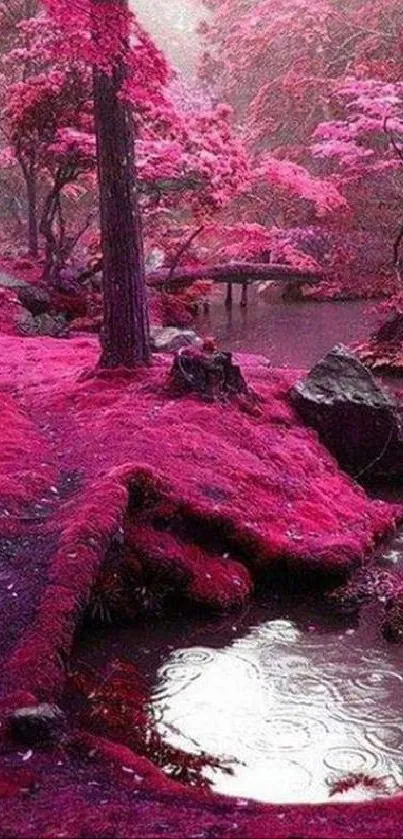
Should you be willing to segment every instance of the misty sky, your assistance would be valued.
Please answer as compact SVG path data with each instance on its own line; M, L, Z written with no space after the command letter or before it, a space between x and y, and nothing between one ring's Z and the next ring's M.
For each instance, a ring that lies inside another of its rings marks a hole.
M182 70L191 71L195 68L199 43L196 31L198 21L206 15L200 9L200 0L130 0L131 7L153 37L158 46L162 48L174 65Z

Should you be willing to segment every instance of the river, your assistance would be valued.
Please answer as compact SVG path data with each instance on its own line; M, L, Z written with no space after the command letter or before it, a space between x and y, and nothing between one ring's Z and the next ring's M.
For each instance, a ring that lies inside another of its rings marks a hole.
M337 343L347 344L365 339L376 327L381 317L376 313L373 301L366 303L359 301L338 302L270 303L257 293L254 286L249 291L249 303L247 308L241 308L238 302L234 302L231 311L225 308L223 290L218 290L213 296L209 312L198 316L196 320L196 330L204 336L215 335L221 349L237 352L247 352L267 355L275 366L287 366L298 369L310 367L314 363ZM234 289L234 301L238 300L239 290Z
M358 785L342 796L355 800L397 791L402 784L403 715L401 711L403 687L403 648L386 643L379 630L380 604L368 605L357 615L338 613L318 599L273 593L262 595L240 613L222 617L177 615L131 627L86 632L76 653L80 663L102 666L112 659L131 659L150 686L149 706L159 732L171 745L192 753L206 752L231 763L232 775L217 769L206 770L216 790L242 799L249 797L270 802L321 802L340 799L341 792L333 796L334 784L354 772L379 781L379 786ZM236 302L230 312L224 307L222 295L214 298L209 313L199 316L196 329L202 334L217 336L221 349L266 354L275 366L309 367L336 344L362 340L374 329L379 319L370 306L359 302L339 303L269 304L252 292L249 308L242 310ZM398 536L395 561L400 561L400 544Z

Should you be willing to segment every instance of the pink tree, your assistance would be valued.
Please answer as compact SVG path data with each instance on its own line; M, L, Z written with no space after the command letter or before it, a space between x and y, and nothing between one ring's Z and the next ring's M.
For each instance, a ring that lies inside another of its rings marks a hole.
M21 20L17 26L11 49L3 53L1 61L3 75L1 94L4 117L3 135L8 145L8 164L17 161L25 183L28 212L28 235L29 251L32 256L37 256L39 251L39 229L44 234L47 245L47 263L46 274L50 276L55 255L55 224L58 223L58 238L65 239L66 228L62 213L61 195L66 186L88 171L94 164L94 149L90 149L91 139L89 131L91 118L90 79L87 68L76 59L67 65L58 55L64 48L62 31L44 15Z
M315 158L326 161L327 168L332 167L351 205L355 207L358 219L365 222L364 212L370 213L382 223L385 240L390 239L390 231L395 230L391 251L394 266L400 276L399 257L400 244L403 238L403 226L401 220L401 198L403 190L403 84L399 82L387 82L380 79L363 79L352 76L341 81L334 87L334 96L339 104L339 118L321 123L314 133L312 152ZM366 200L366 210L362 205Z
M233 105L251 155L253 168L260 169L261 161L270 157L284 165L291 176L293 164L304 167L316 181L323 180L342 193L350 208L350 213L318 214L316 222L309 207L291 194L288 207L279 207L276 194L272 200L272 181L265 193L262 184L257 192L261 209L250 202L250 220L270 227L274 219L279 227L296 227L318 225L322 228L340 229L339 244L330 257L338 273L346 269L346 238L358 247L366 232L383 246L398 224L399 214L391 176L366 178L362 183L341 177L343 171L328 158L310 155L311 138L320 123L354 119L338 91L350 77L369 82L373 81L394 84L402 77L401 38L403 12L400 0L349 0L341 5L330 0L279 0L255 0L209 0L207 22L202 28L206 46L201 73L205 84ZM295 170L295 180L303 188L300 170ZM354 247L349 246L348 260L353 260ZM373 133L374 150L378 141ZM373 270L380 261L376 257ZM346 271L351 280L351 269Z

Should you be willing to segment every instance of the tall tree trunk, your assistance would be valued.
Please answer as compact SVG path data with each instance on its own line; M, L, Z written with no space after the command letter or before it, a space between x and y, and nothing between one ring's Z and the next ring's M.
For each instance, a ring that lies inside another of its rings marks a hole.
M148 361L150 356L149 331L142 229L137 189L134 153L134 133L132 108L118 96L126 77L124 58L118 60L110 75L98 68L94 68L94 108L97 146L101 239L103 259L104 320L103 331L103 350L100 363L102 367L133 366L140 361ZM95 15L106 0L92 0ZM127 0L119 0L122 6L127 7Z
M27 172L26 182L28 211L28 244L29 254L33 257L37 257L39 253L38 215L37 198L37 181L36 172L35 169Z

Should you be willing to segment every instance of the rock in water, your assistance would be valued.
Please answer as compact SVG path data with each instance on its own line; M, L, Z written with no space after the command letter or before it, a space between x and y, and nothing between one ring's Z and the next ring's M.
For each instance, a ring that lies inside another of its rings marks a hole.
M171 326L169 327L151 327L151 346L153 352L163 352L168 353L177 351L183 347L192 345L197 346L201 346L203 342L201 338L192 330L182 330L176 327Z
M9 720L10 733L13 739L17 742L28 746L39 747L46 747L56 743L61 737L64 730L65 717L63 713L57 706L43 703L36 706L27 707L16 710L11 716Z
M313 367L306 378L296 383L291 392L291 398L302 419L319 433L321 440L337 459L340 465L354 477L364 481L379 479L403 479L403 438L401 430L401 419L397 402L381 388L372 374L360 361L357 356L342 345L338 345Z

